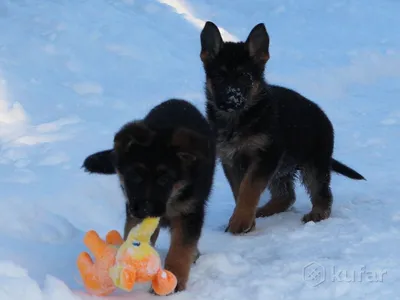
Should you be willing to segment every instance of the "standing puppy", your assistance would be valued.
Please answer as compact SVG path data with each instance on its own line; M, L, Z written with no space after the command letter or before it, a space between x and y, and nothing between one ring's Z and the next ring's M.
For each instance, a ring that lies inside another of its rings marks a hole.
M197 245L201 234L205 213L205 207L212 187L215 165L216 154L214 137L207 121L199 111L191 104L183 100L172 99L162 103L151 110L144 119L126 124L115 135L113 148L90 155L85 160L83 166L89 173L117 174L126 199L126 222L124 232L125 240L131 228L147 217L161 217L161 224L170 228L171 232L171 242L165 263L165 268L176 275L178 282L176 291L180 291L185 289L189 275L190 267L199 255ZM151 243L155 244L159 231L159 227L152 237Z
M330 186L332 170L353 179L364 179L360 174L332 158L334 145L334 132L331 122L319 106L292 90L266 83L264 76L265 65L269 59L269 38L264 24L260 23L253 28L245 42L224 42L216 25L207 21L201 33L201 58L206 76L205 90L207 99L206 107L208 119L217 137L217 151L222 163L224 172L229 182L236 202L236 206L226 230L234 234L249 232L255 227L255 218L268 216L287 210L295 201L294 180L299 172L311 199L313 209L302 218L303 222L313 221L317 222L329 217L331 213L332 197ZM260 196L268 186L272 197L267 204L257 209Z

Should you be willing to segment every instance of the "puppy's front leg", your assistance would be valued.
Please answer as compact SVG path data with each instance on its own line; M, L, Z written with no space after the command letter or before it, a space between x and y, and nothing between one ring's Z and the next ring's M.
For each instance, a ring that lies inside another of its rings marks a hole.
M197 244L201 234L202 224L201 216L193 214L194 215L189 215L176 217L171 220L171 243L165 262L165 269L171 271L177 278L177 286L175 290L177 292L185 290L189 276L191 266L198 254Z
M254 230L256 213L257 208L261 195L267 186L277 167L279 159L276 155L272 155L262 161L256 161L251 164L240 184L236 206L234 211L229 221L229 224L225 231L235 234L247 233Z
M238 200L238 196L240 185L246 172L246 170L247 166L243 166L243 165L244 164L237 160L233 160L229 161L225 160L222 160L222 168L231 188L232 193L234 197L234 198L236 204Z

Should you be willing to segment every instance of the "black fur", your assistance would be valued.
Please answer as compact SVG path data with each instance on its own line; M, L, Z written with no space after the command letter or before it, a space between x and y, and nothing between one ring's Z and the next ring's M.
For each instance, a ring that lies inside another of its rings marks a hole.
M82 168L84 168L86 172L92 173L111 174L115 174L115 169L111 159L112 150L105 150L91 155L86 158L83 163Z
M264 77L265 66L269 58L269 36L262 22L254 27L245 42L223 42L217 26L211 22L207 22L201 34L201 57L206 77L205 91L207 99L206 107L207 117L217 138L217 149L224 170L232 189L237 204L227 230L233 233L241 233L254 229L255 217L267 216L284 211L295 202L294 181L299 174L309 193L314 208L302 218L304 222L321 220L330 217L332 198L330 186L331 170L354 179L365 179L362 175L332 158L334 146L334 129L329 119L319 106L293 90L275 85L268 84ZM258 192L250 192L255 189L263 189L268 187L272 195L270 202L256 211Z
M337 173L348 177L352 179L359 180L365 180L365 178L360 174L359 173L340 162L334 159L332 159L332 170Z
M172 99L155 106L142 120L131 122L123 126L114 136L114 148L90 155L85 160L83 166L87 172L107 174L117 173L124 193L126 197L126 212L125 239L132 227L146 217L152 216L161 217L161 224L171 228L172 232L171 248L166 260L166 266L178 277L178 284L177 291L185 288L188 274L186 268L188 254L184 251L193 251L189 255L198 256L197 244L201 234L205 213L205 208L212 186L215 166L216 152L215 138L207 121L195 106L184 100ZM177 257L181 257L180 261L175 261Z

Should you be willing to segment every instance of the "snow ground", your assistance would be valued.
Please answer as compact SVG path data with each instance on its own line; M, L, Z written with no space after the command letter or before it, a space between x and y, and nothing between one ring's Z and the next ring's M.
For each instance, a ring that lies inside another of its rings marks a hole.
M199 32L205 20L210 19L225 29L224 36L231 40L244 39L255 24L265 22L271 36L271 57L267 71L269 80L298 90L321 105L332 119L336 129L336 157L362 173L368 181L359 183L336 175L333 180L334 205L332 217L322 223L301 225L301 216L310 209L310 203L303 189L298 187L298 200L291 211L258 221L256 232L238 238L222 232L233 208L232 196L220 169L217 174L201 245L202 256L193 268L187 291L170 297L176 299L400 299L400 253L400 201L399 153L400 149L400 30L398 24L399 2L386 0L376 1L365 0L303 1L283 0L219 1L69 0L2 0L0 7L0 300L94 299L84 294L75 265L76 256L84 249L81 236L92 227L101 234L123 227L123 200L114 177L90 176L82 172L80 165L88 154L110 146L113 133L126 121L140 117L153 106L169 97L182 97L190 100L204 111L203 81L204 77L199 58ZM106 299L154 299L140 288L129 294L121 293ZM163 257L168 249L168 234L162 231L157 247Z

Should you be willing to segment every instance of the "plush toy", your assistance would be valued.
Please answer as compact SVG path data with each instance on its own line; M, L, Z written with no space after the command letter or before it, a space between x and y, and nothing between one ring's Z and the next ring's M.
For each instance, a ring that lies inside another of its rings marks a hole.
M154 292L159 295L166 295L174 291L177 284L177 280L174 274L166 270L162 270L160 256L150 244L150 240L151 236L158 226L159 218L146 218L138 225L132 228L125 243L117 231L113 230L108 233L104 242L93 229L87 233L84 238L84 243L94 255L95 263L87 252L82 252L77 259L77 265L85 287L90 293L99 296L104 296L110 294L118 288L128 291L132 290L136 282L141 283L151 281Z

